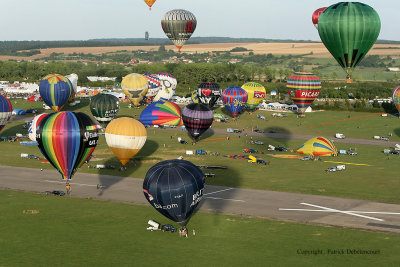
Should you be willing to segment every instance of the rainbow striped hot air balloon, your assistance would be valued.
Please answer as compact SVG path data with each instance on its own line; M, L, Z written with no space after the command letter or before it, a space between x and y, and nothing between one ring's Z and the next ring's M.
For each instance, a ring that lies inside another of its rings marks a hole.
M307 155L322 156L336 156L337 154L337 150L335 146L328 138L322 137L315 137L305 142L296 152L299 154Z
M287 78L287 89L290 96L296 106L297 106L301 113L304 113L305 111L318 96L320 92L321 88L321 82L318 77L311 73L305 72L297 72Z
M131 158L137 154L144 145L147 137L147 133L145 127L139 121L129 117L121 117L111 121L106 128L105 133L105 137L107 144L112 152L113 152L124 166L129 160Z
M396 87L393 91L392 96L393 102L397 110L400 112L400 86Z
M9 100L5 97L1 95L0 96L0 131L2 130L10 119L12 114L13 109L11 104Z
M62 75L58 74L49 74L42 79L39 85L39 91L40 95L45 103L55 111L57 112L61 110L62 108L67 102L73 94L73 86L69 80L69 79Z
M139 121L144 125L164 125L166 124L175 126L179 126L183 125L181 114L181 109L177 104L164 100L160 100L149 105L144 109L140 115Z
M66 111L51 114L43 118L37 129L36 139L39 149L46 158L61 174L63 180L70 180L79 167L81 167L89 158L93 152L97 144L98 138L97 130L101 127L87 115L80 112L77 113Z
M236 117L246 105L248 99L248 95L246 91L243 89L239 87L230 87L226 89L225 89L222 94L222 100L226 108L231 112L234 117Z

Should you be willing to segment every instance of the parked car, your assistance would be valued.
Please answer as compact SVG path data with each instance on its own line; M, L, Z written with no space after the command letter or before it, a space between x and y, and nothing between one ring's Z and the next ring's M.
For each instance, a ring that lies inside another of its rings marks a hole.
M264 142L263 142L259 140L255 140L254 143L254 144L259 145L264 145Z
M257 159L257 163L256 161L257 164L269 165L269 162L266 161L262 159Z
M300 159L302 160L311 160L311 157L310 156L306 156L302 158Z
M207 178L211 178L215 177L215 174L213 173L204 173L204 176Z
M288 150L284 147L275 147L275 150L278 151L283 151L284 152Z
M337 171L337 167L331 167L327 169L326 168L326 172L333 172Z
M243 149L243 152L246 153L258 153L258 151L253 149Z
M382 136L381 135L380 140L389 141L389 138L387 137Z
M265 131L260 129L255 129L252 131L259 133L265 133Z
M347 151L347 154L350 155L355 155L359 154L355 151L350 149L350 150Z
M161 230L164 232L170 232L172 233L176 232L176 228L169 224L165 224L161 226Z
M44 193L47 195L53 195L64 196L65 194L65 192L60 190L54 190L52 191L45 191Z
M27 158L32 159L39 159L37 160L41 159L37 156L30 154L30 156L29 154Z
M400 151L397 150L393 150L389 153L399 155L400 153Z

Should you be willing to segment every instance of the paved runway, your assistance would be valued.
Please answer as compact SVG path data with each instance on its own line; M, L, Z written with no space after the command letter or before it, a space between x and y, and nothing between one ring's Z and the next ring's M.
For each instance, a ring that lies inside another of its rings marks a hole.
M400 234L400 205L374 202L365 200L361 200L281 192L234 188L208 185L205 190L203 203L200 210L208 212L251 216L304 223L328 225ZM142 179L90 174L77 172L71 183L72 195L78 197L90 197L94 199L100 199L149 205L142 192ZM65 182L61 181L58 171L33 169L18 167L0 166L0 188L38 192L49 190L65 190ZM96 184L103 184L104 190L98 190Z

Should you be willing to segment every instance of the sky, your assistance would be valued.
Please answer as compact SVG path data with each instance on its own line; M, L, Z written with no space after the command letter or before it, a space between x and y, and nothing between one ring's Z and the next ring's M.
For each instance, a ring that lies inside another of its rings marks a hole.
M197 37L224 37L306 40L320 41L318 34L311 21L311 15L317 8L337 3L337 1L323 0L201 0L194 1L184 0L157 0L150 12L144 0L2 0L0 41L23 40L84 40L102 38L144 38L145 31L149 31L151 37L166 38L161 28L161 17L168 11L174 9L185 9L193 13L197 19L197 27L193 35ZM400 4L400 0L364 0L363 3L370 5L379 13L382 25L379 39L400 41L400 28L397 21Z

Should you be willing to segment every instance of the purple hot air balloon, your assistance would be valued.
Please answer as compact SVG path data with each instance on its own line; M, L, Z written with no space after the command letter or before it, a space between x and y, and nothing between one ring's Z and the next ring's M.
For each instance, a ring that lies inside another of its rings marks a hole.
M182 114L182 119L186 129L192 137L196 140L210 127L213 121L213 111L207 106L202 104L196 103L191 103L184 108Z

